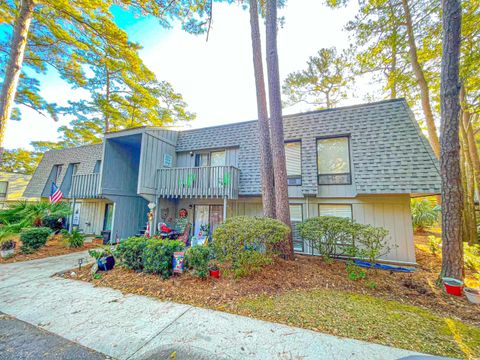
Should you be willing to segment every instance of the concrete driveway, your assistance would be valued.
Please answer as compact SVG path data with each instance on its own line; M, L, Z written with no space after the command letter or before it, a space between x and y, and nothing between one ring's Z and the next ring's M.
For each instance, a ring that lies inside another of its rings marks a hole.
M169 302L163 302L147 297L123 294L110 288L94 287L90 284L51 276L55 273L77 267L79 258L88 259L85 252L18 263L0 265L0 311L47 331L111 357L119 359L166 359L171 357L177 359L312 359L407 359L434 358L399 349L353 340L230 314Z

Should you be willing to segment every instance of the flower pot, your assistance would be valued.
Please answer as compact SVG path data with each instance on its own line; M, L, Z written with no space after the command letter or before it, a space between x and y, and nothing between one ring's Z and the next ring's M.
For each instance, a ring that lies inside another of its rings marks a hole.
M14 249L11 249L7 250L1 250L0 252L0 256L3 258L8 258L14 255Z
M467 298L471 303L476 304L480 304L480 290L478 289L477 289L466 287L464 290L464 292Z
M98 269L102 271L108 271L114 268L115 263L115 259L113 255L108 255L110 256L105 256L98 259L97 261Z
M443 281L446 292L451 295L458 296L462 296L463 284L463 282L459 280L452 278L443 278Z
M216 270L209 270L210 277L217 278L217 280L220 276L220 270L218 269Z
M103 238L95 238L92 240L92 244L97 245L103 245Z

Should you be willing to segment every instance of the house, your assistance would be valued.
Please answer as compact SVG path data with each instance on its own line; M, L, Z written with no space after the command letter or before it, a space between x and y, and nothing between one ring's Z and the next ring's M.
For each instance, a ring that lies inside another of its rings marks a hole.
M102 144L47 152L27 188L25 195L48 197L52 180L60 185L63 192L77 207L74 223L87 232L97 233L103 230L110 230L113 237L121 239L138 233L145 226L150 204L154 209L154 223L168 222L182 209L186 209L192 225L192 235L198 236L201 229L211 231L227 217L238 215L262 215L260 167L257 120L226 125L181 131L145 127L107 133ZM405 264L415 263L415 258L410 208L410 197L441 193L438 162L404 99L396 99L373 103L297 114L284 117L285 146L289 189L291 219L294 225L310 217L328 215L350 217L358 222L384 227L389 231L388 240L392 250L382 260ZM310 254L312 250L294 233L294 247L296 252Z
M31 178L31 175L18 173L4 172L0 172L0 209L7 207L15 202L25 200L23 194Z

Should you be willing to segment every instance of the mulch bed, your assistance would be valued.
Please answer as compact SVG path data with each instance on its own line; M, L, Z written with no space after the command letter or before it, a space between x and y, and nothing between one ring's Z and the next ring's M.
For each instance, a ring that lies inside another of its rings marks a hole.
M441 258L417 248L417 261L419 266L414 273L400 273L369 269L366 279L356 281L348 280L344 262L338 261L328 264L318 257L296 256L295 262L279 260L274 264L267 267L260 273L241 279L226 278L216 279L207 278L203 280L188 274L164 280L155 275L139 273L118 266L107 273L102 273L101 279L92 279L90 266L84 267L79 271L66 272L63 276L90 282L97 286L111 287L126 293L138 294L203 307L235 312L235 304L243 299L260 295L274 295L297 289L332 289L370 295L432 310L439 316L455 318L475 325L480 326L480 306L471 305L464 297L460 298L447 295L435 285L441 266ZM426 235L417 235L415 241L420 244L426 244Z
M21 240L15 239L17 244L14 256L6 259L0 257L0 264L5 263L11 263L31 260L66 254L83 251L94 248L99 246L91 243L85 243L83 247L75 248L70 248L66 247L62 240L61 234L53 237L48 240L45 246L39 249L35 252L31 254L25 254L21 253Z

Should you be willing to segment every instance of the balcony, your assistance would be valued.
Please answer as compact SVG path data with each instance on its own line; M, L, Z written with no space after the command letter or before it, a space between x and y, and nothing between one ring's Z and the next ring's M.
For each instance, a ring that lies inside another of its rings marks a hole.
M72 182L68 197L71 198L83 199L88 198L99 198L99 187L100 173L92 173L90 174L80 175L76 175L72 176Z
M219 198L238 199L239 177L240 170L232 166L207 166L209 167L167 168L157 169L157 195L166 198Z

